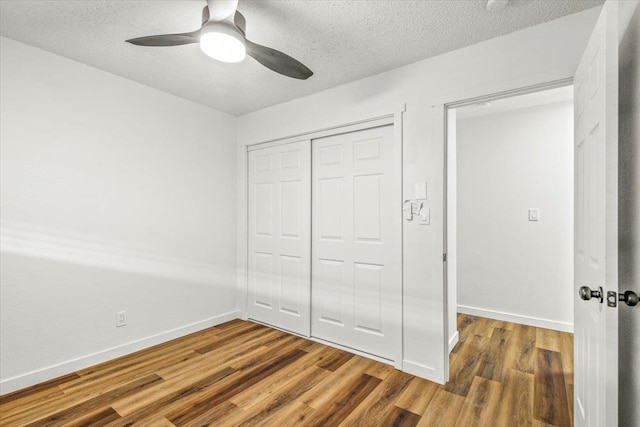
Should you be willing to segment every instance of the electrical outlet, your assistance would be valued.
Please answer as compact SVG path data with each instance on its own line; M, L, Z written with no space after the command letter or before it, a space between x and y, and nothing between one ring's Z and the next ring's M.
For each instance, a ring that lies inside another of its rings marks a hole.
M116 327L121 327L126 325L126 311L121 311L116 313Z

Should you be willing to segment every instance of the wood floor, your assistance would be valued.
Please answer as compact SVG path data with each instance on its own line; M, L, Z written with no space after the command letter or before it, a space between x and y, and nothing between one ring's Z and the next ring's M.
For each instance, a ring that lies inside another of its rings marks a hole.
M20 391L0 397L0 426L237 426L434 426L572 426L573 394L572 335L568 334L459 314L460 341L451 355L451 381L443 386L412 376L379 363L253 323L237 320Z

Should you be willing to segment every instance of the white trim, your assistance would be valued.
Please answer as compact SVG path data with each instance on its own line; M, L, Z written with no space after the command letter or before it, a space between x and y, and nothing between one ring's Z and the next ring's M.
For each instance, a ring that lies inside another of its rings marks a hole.
M396 315L397 329L394 333L394 338L395 353L394 351L395 362L394 367L402 371L402 363L404 352L404 284L404 215L400 214L396 216L399 223L399 232L400 246L396 261L398 263L400 283L399 285L398 306L400 312ZM397 180L393 185L399 187L399 197L396 201L398 207L402 207L404 193L403 180L404 176L403 141L403 115L405 108L394 113L393 118L394 134L393 138L394 156L397 160L393 166Z
M450 299L449 295L450 283L449 273L452 268L449 261L449 232L450 222L449 195L450 191L449 168L449 113L449 109L443 104L433 105L432 108L441 107L443 110L443 202L443 244L442 248L443 256L443 327L444 348L445 352L443 359L442 372L444 382L448 382L450 378L450 371L449 356L452 348L449 336L450 330L454 326L449 324L449 311Z
M42 227L38 228L12 221L1 221L0 226L0 250L4 252L77 264L102 267L115 270L196 282L210 285L232 281L233 273L230 269L226 270L211 264L151 253L147 253L104 244L96 239L88 240L83 236L76 235Z
M248 279L249 275L248 266L248 252L249 206L248 199L249 195L248 164L249 160L248 155L248 148L245 146L240 146L238 153L237 190L237 204L238 214L237 233L238 237L237 242L237 258L236 262L237 268L237 296L238 306L240 310L240 318L247 321L248 301Z
M402 371L440 384L446 384L440 376L439 376L436 368L407 360L403 360L403 367Z
M233 320L238 318L238 310L226 313L156 334L130 342L43 368L5 379L0 382L0 395L11 392L65 375L92 366L156 345Z
M254 144L247 146L247 150L251 151L298 142L317 139L325 137L383 126L394 124L395 118L395 113L388 115L355 122L340 126L336 126L320 130L300 134L284 138Z
M475 97L444 104L447 109L453 109L471 105L478 103L478 102L491 101L518 96L538 92L571 85L573 84L573 76L570 77L523 87Z
M573 323L563 322L535 317L497 311L462 305L458 305L457 308L459 313L477 316L520 324L537 327L573 333L574 326Z
M451 352L455 346L459 341L459 331L457 331L450 337L448 345L449 353L451 353Z
M344 129L350 126L356 126L360 124L392 117L397 113L402 113L406 112L406 103L398 103L395 108L384 108L373 111L351 115L344 121L340 121L336 120L325 124L324 127L304 131L296 134L284 135L265 140L244 141L238 143L242 147L247 147L281 141L296 142L300 140L318 138L318 134L328 133L322 136L336 135L342 133ZM361 129L366 129L372 126L365 126Z

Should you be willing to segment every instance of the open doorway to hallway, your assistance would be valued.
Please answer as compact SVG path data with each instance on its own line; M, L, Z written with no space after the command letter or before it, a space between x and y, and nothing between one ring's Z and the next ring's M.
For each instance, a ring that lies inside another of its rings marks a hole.
M449 140L450 176L454 182L448 184L450 213L457 217L449 223L448 231L455 240L455 272L449 281L456 284L456 310L462 313L568 332L572 332L573 316L572 288L573 271L573 86L565 86L496 100L479 102L452 110L455 126L455 137Z
M447 113L447 268L450 374L449 391L470 399L493 393L505 403L514 405L511 419L536 420L552 425L569 425L573 416L573 202L574 198L573 119L573 85L564 85L475 100L450 106Z

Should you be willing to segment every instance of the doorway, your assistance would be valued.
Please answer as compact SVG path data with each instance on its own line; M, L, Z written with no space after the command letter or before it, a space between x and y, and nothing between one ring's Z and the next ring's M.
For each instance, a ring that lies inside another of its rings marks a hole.
M573 86L565 84L561 86L521 92L449 106L447 120L447 256L449 345L450 351L460 337L455 326L457 313L572 333L573 312Z

